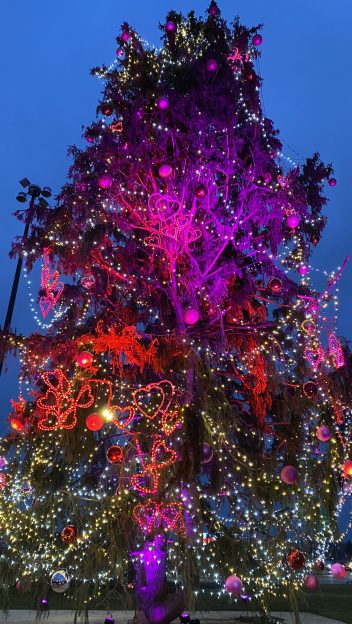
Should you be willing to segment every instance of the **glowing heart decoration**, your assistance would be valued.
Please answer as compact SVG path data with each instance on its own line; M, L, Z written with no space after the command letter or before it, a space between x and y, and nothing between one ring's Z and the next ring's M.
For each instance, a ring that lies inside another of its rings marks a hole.
M123 407L115 405L110 406L110 410L114 412L115 415L113 419L113 422L117 428L125 430L128 426L133 420L135 416L135 410L133 406L129 406Z
M159 470L173 464L177 461L177 454L174 450L167 447L165 441L160 438L155 440L153 444L151 453L152 465L154 470Z
M151 501L149 503L137 505L134 509L133 513L135 520L139 523L140 527L144 533L149 533L153 528L157 528L162 524L171 531L184 531L185 527L182 516L183 509L181 503L177 502L165 503L158 503Z
M172 433L181 425L182 421L181 417L178 411L176 410L170 413L163 413L161 421L161 427L164 434L168 436Z
M313 369L316 370L319 366L323 360L324 356L324 351L321 346L316 347L318 348L314 348L306 347L304 350L304 357L306 358Z
M50 251L49 248L45 248L43 255L44 264L41 273L41 290L46 293L39 298L39 303L44 319L50 311L56 304L64 289L64 283L59 281L59 271L50 272L50 262L49 255Z
M40 397L37 401L37 406L41 412L38 423L38 429L48 431L60 429L71 429L76 425L77 421L76 413L79 408L85 409L91 406L94 401L90 385L86 383L81 386L77 395L75 396L72 382L66 378L66 377L60 368L52 372L47 371L41 376L48 388L45 394Z
M341 345L335 334L331 333L330 332L328 340L328 348L329 356L335 368L339 368L343 366L345 361L344 356Z
M153 495L157 493L159 482L159 477L158 473L154 470L150 468L142 471L142 472L132 475L130 483L131 487L140 493L145 494Z
M167 380L157 383L152 383L140 389L136 390L133 394L133 401L138 410L142 415L151 420L155 419L159 414L167 411L170 405L174 392L174 386Z

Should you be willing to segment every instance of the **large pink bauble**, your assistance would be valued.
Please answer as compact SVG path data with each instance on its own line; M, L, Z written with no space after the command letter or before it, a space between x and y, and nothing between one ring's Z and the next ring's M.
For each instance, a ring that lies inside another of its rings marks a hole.
M164 178L168 178L172 173L172 167L169 165L165 163L159 167L159 168L158 172L160 177Z
M336 186L337 182L336 178L330 178L328 182L329 186L333 187Z
M210 462L212 460L213 456L213 450L211 446L207 443L203 443L202 447L201 456L201 464L205 464Z
M174 32L176 28L176 26L174 22L172 21L168 21L166 24L166 30L169 32Z
M327 442L331 438L331 434L330 430L327 426L323 425L322 425L318 427L316 431L316 436L319 440L323 442Z
M299 224L301 219L300 215L296 214L292 213L294 214L289 214L286 218L286 223L290 228L295 229Z
M77 362L79 366L84 367L82 368L88 367L92 364L93 360L93 356L90 352L86 351L81 351L77 356Z
M346 571L344 566L342 564L338 563L334 563L331 567L331 571L332 575L336 578L344 578L345 576Z
M253 36L252 41L253 45L258 46L260 46L262 42L262 36L259 34L257 34Z
M317 589L318 585L318 580L316 576L312 574L309 574L305 579L304 583L304 587L309 590L313 590Z
M197 323L199 319L199 313L196 309L192 308L188 308L184 311L183 315L185 323L191 325Z
M123 31L121 35L121 38L124 42L128 42L129 41L131 37L129 32L127 31Z
M242 580L241 582L240 578L235 575L230 575L225 581L225 587L228 592L229 593L233 595L239 595L242 593L243 587Z
M218 62L214 59L209 59L206 66L208 71L216 71L216 70L218 67Z
M287 465L282 468L280 476L282 481L287 484L293 484L297 482L299 478L299 474L297 469L293 466L291 465Z
M163 96L157 99L157 105L160 110L165 110L168 108L169 104L169 102L167 98Z
M308 268L306 265L302 265L297 268L297 272L301 275L305 275L307 274L309 269Z
M100 188L104 189L109 188L112 184L112 179L110 175L106 174L103 175L98 178L98 183L100 187Z

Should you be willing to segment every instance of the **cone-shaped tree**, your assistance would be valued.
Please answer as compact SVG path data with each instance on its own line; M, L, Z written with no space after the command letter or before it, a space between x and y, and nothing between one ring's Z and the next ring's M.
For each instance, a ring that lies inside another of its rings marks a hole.
M93 70L105 83L97 121L84 132L88 146L72 148L73 165L55 207L37 207L29 238L13 245L13 254L25 253L28 270L38 260L44 261L39 302L43 315L53 321L47 331L24 338L4 336L5 350L16 344L22 353L22 378L27 381L27 394L14 404L11 420L14 431L1 442L5 458L0 504L1 547L0 584L2 588L20 578L23 584L36 587L38 596L56 571L63 570L60 589L70 586L82 609L95 595L103 596L135 584L137 607L150 622L167 622L179 612L201 580L215 580L221 593L225 579L235 573L242 581L227 580L227 591L261 597L280 588L298 587L323 553L334 533L344 457L344 408L348 405L350 377L341 345L327 319L339 273L331 277L325 291L317 294L310 285L308 260L324 226L322 185L333 173L315 155L300 166L289 167L282 155L280 141L271 121L263 116L260 100L260 78L255 68L261 38L257 28L247 29L236 20L231 29L223 20L213 1L204 20L170 11L162 27L162 48L149 48L130 26L123 23L114 64Z

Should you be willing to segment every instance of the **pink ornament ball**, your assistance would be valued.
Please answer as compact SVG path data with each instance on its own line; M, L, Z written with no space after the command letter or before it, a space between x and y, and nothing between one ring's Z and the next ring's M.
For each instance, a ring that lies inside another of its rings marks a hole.
M337 182L336 178L330 178L328 182L329 186L333 187L336 186Z
M301 265L297 268L297 272L301 275L303 276L307 274L309 269L308 268L306 265Z
M214 59L209 59L207 62L207 70L212 72L217 70L218 66L218 62Z
M209 10L209 14L212 16L216 16L219 12L218 8L215 6L211 6Z
M166 164L162 164L159 168L158 172L160 177L166 179L164 178L168 178L172 173L172 168L170 165Z
M240 578L235 575L230 575L225 581L225 587L228 593L238 596L242 593L243 587L242 580L241 582Z
M185 323L189 325L192 325L198 322L199 318L199 313L196 309L192 308L187 308L184 312L183 316L184 318Z
M93 413L89 415L88 415L86 419L86 425L88 429L92 431L96 431L100 430L103 426L104 425L104 421L102 417L98 414L97 413Z
M290 228L295 229L299 224L301 219L300 215L293 213L294 214L289 214L286 218L286 223Z
M83 368L90 367L93 361L93 356L90 352L86 351L81 351L77 356L77 364Z
M105 174L101 176L100 176L98 180L99 187L103 189L105 189L109 188L112 184L112 179L110 175L106 174Z
M334 563L331 567L331 572L334 577L340 579L340 578L344 578L345 576L346 571L344 566L342 564L338 563Z
M320 441L325 442L329 441L331 437L331 433L329 428L327 426L323 425L321 426L319 426L316 431L316 436Z
M157 99L157 105L160 110L165 110L168 108L169 104L169 102L167 98L163 96Z
M287 484L291 485L296 483L299 479L299 475L298 471L295 467L291 465L287 465L282 468L280 476L282 481Z
M264 182L267 184L269 184L272 180L272 174L270 172L266 172L263 177L264 178Z
M127 31L123 31L121 35L121 39L125 42L129 42L131 37L129 32Z
M124 56L124 52L123 47L122 49L121 47L117 49L116 52L117 57L121 57Z
M257 34L253 36L252 40L252 44L257 47L261 45L262 43L263 38L262 37L260 34Z
M166 30L171 33L172 31L173 33L176 29L176 26L174 22L172 21L168 21L166 24Z
M201 464L205 464L210 462L212 460L213 456L213 450L211 446L207 443L203 443L202 447L201 456Z
M305 579L304 583L304 587L309 590L316 590L318 586L318 580L316 576L312 574L309 574Z

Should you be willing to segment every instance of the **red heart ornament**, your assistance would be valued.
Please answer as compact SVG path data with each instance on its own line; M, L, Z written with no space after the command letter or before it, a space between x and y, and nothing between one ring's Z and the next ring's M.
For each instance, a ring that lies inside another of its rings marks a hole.
M153 466L153 470L157 470L169 466L177 461L177 454L174 450L167 447L164 440L158 438L153 444L151 452L152 462Z
M150 532L155 522L158 512L159 506L156 502L150 501L149 503L143 504L138 505L134 508L133 513L135 519L139 524L141 528L144 532Z
M176 411L169 413L163 413L162 415L161 426L163 431L167 436L174 432L181 422L181 418L177 410Z
M164 505L160 505L159 512L166 525L170 530L174 530L178 528L184 529L184 525L182 517L182 508L180 503L175 502Z
M129 406L123 407L116 405L111 405L110 409L115 412L119 412L119 418L114 417L113 422L117 428L121 429L125 429L131 423L134 418L135 414L135 410L133 406Z
M139 473L132 475L130 483L132 488L141 493L153 495L157 492L159 481L159 476L153 468L149 468Z
M167 411L171 401L174 391L173 385L168 381L164 381L159 383L152 383L142 388L136 390L133 394L133 400L139 412L152 421L160 412Z

